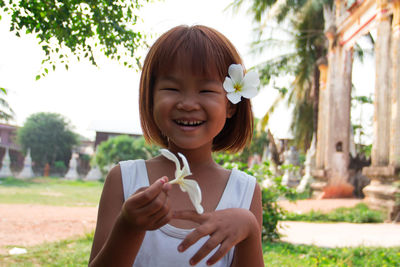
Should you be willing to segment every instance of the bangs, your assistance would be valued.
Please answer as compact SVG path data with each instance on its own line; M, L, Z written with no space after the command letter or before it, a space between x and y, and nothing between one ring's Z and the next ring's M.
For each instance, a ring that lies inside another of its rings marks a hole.
M230 43L225 41L225 37L207 29L194 26L191 28L183 27L166 35L162 47L161 45L155 55L154 70L153 75L155 76L168 74L173 68L186 69L191 70L192 73L197 76L216 78L223 82L228 72L228 66L234 63L239 64L242 62L236 62L229 50L234 49L233 45L227 52L227 47Z

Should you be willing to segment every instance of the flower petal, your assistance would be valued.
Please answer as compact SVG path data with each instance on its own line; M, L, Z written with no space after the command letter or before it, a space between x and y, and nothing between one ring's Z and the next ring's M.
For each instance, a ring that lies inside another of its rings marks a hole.
M227 98L234 104L236 104L241 101L241 94L238 92L232 92L227 94Z
M180 163L178 159L173 153L166 149L160 149L161 154L168 159L174 162L176 166L175 174L175 178L181 177L180 176L181 172L180 167Z
M223 82L223 87L225 90L225 91L229 93L230 92L234 92L235 90L234 85L232 79L231 79L228 77L226 77L224 83Z
M247 86L258 87L260 83L259 76L257 72L253 71L250 71L244 76L243 81L244 86Z
M190 168L187 160L185 156L182 154L178 152L178 154L181 158L183 163L183 167L181 171L181 176L184 177L188 176L192 174L190 170Z
M197 212L198 213L200 214L204 212L204 210L202 206L201 205L202 195L201 197L201 192L200 188L198 184L195 180L187 179L185 179L181 188L184 187L188 194L191 201Z
M243 69L242 65L238 64L231 64L228 69L228 71L229 75L232 80L234 84L237 83L241 83L243 79Z
M246 98L248 98L248 99L253 97L257 95L258 93L258 91L256 87L248 86L249 87L244 87L242 90L241 95Z

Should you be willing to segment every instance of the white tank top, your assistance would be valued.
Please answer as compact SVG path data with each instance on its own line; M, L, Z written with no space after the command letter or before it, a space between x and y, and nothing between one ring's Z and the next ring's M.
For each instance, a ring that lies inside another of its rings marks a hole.
M182 241L193 229L181 229L167 224L159 229L152 231L147 231L144 239L133 266L136 267L180 267L189 266L189 260L201 247L208 239L208 236L201 239L184 252L178 252L177 247ZM220 210L230 208L240 208L249 209L250 207L256 182L255 178L243 172L236 170L232 171L220 201L217 206L216 210ZM141 159L137 160L130 160L120 162L124 195L124 199L127 199L141 187L149 186L149 181L145 161ZM221 267L226 267L230 266L233 258L234 248L232 248L224 257L212 266ZM213 255L218 247L195 266L206 266L207 259Z

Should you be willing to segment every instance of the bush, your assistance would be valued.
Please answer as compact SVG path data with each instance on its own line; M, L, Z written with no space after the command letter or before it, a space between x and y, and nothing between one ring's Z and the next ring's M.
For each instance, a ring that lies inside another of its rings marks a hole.
M219 153L214 155L215 160L225 168L227 169L231 169L235 168L245 172L255 177L260 185L262 196L263 218L263 224L262 235L264 241L271 241L279 239L280 235L278 231L278 222L284 218L286 211L280 208L278 204L278 199L285 198L291 200L298 199L299 196L294 189L281 185L282 176L274 176L270 169L270 163L267 161L260 165L255 165L249 169L247 164L238 160L237 154L231 154ZM271 179L271 185L267 187L262 186L265 179Z
M51 168L51 173L53 174L62 176L63 175L67 172L67 167L64 162L65 161L55 161L53 165L53 168Z
M283 220L296 221L331 222L338 222L361 223L379 223L383 222L384 218L384 213L380 211L368 209L370 208L364 203L358 203L355 207L349 208L338 208L329 213L323 213L319 211L311 211L307 213L302 214L294 213L288 213L284 216Z
M109 167L121 161L133 159L148 159L153 157L158 154L158 147L153 145L147 145L143 137L135 138L125 135L121 135L109 139L103 142L98 146L96 154L93 159L93 163L98 165L103 173L106 173L108 168Z

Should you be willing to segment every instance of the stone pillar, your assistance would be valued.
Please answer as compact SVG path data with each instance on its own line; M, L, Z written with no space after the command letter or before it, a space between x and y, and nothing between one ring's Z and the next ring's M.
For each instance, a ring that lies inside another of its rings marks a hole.
M325 33L329 41L328 58L328 68L326 88L323 101L324 105L323 109L324 117L324 127L323 131L324 135L324 171L329 172L331 168L331 161L329 160L333 152L333 147L329 143L332 138L333 132L333 127L332 123L333 119L333 96L336 90L336 86L338 77L337 69L341 68L338 64L338 47L333 45L336 41L336 28L331 28ZM325 178L328 173L324 173Z
M390 135L390 110L390 46L391 26L388 15L387 8L387 0L378 0L377 35L375 46L376 72L374 107L374 120L373 124L374 130L372 153L371 157L372 167L387 166L389 162L389 159Z
M336 42L336 28L331 32L327 32L326 35L329 41L328 64L328 74L327 78L326 91L324 94L324 101L323 113L325 114L324 119L324 131L323 129L324 137L324 176L328 178L332 167L331 162L332 164L331 158L334 151L334 146L332 142L334 131L336 131L334 123L335 116L334 111L335 113L334 104L336 91L339 89L337 87L341 78L338 72L341 68L339 57L340 57L340 48L338 45L334 45Z
M351 80L353 57L352 49L349 50L337 44L336 28L333 25L326 30L326 36L329 42L328 55L328 69L324 74L324 64L319 64L322 82L321 83L319 110L317 156L316 169L313 174L317 181L310 186L315 191L322 190L326 193L327 184L328 186L335 189L330 193L329 197L340 197L347 196L352 194L352 188L347 182L348 178L350 126ZM340 1L336 1L336 5L340 5ZM336 16L340 16L340 11ZM326 77L326 81L322 80Z
M392 33L392 86L391 90L392 94L391 113L391 122L390 141L390 145L389 164L397 169L400 169L400 0L393 0L393 10Z
M399 36L399 0L393 1L393 30L388 15L388 0L377 0L378 9L377 24L377 38L375 46L376 68L376 78L374 108L374 133L372 153L371 157L372 165L363 169L363 174L367 176L371 179L371 184L363 189L367 201L370 206L376 208L385 208L388 212L388 218L394 219L397 215L393 213L398 207L398 203L396 209L396 195L400 193L400 189L394 186L393 182L399 179L398 175L399 159L399 138L400 134L399 119L400 110L398 106L399 100Z
M316 147L316 165L314 170L312 170L312 176L316 179L312 182L311 187L314 198L319 198L328 182L328 178L325 171L328 167L327 157L329 159L329 147L327 144L331 134L331 114L330 110L331 104L330 92L334 90L335 82L336 53L334 45L336 37L336 27L331 25L325 32L325 34L329 42L327 60L320 59L318 63L320 74L320 88L319 93L318 116L317 142Z
M349 164L350 132L350 115L351 95L352 75L353 53L352 49L346 49L342 46L338 46L336 51L337 55L337 64L335 69L337 73L336 77L334 90L330 90L329 94L331 106L330 109L331 122L330 133L327 143L329 153L326 158L328 169L329 184L339 185L346 184L349 176L348 169Z
M326 103L324 102L326 98L327 77L328 73L328 63L326 59L327 58L323 58L318 61L318 65L320 73L319 89L318 116L317 142L316 149L316 164L315 168L319 170L324 170L324 149L326 146L325 141L326 137L325 128L325 119L326 113L324 109Z
M328 184L323 190L322 198L332 198L349 197L353 196L353 192L354 188L348 183L349 173L348 168L349 164L350 118L351 87L353 55L353 51L342 46L336 45L334 52L334 58L333 65L330 61L330 70L328 78L327 98L329 107L326 116L328 119L328 125L326 129L325 162L325 174L328 179Z

